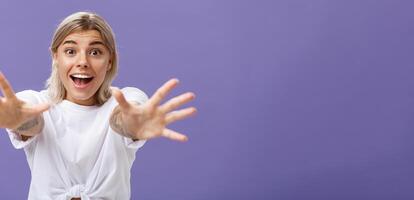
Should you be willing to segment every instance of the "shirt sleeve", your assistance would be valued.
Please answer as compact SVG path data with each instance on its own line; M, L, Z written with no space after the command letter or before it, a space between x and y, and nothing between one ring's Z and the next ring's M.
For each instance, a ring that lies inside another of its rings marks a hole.
M144 104L147 100L148 102L148 96L142 91L137 88L131 87L126 87L121 90L121 91L124 95L127 101L131 101L136 102L140 104ZM136 150L140 148L145 144L146 140L143 140L133 141L131 138L125 137L122 139L124 140L124 144L129 148L136 149Z
M38 137L37 135L32 137L25 141L24 142L19 134L9 129L6 129L12 144L16 149L21 149L28 146L28 145L33 144L36 139ZM38 92L31 90L27 90L20 92L16 93L17 98L30 104L38 104L39 102L39 97L38 99L39 92Z
M7 131L12 144L14 148L19 149L21 149L33 143L34 140L38 137L37 135L30 138L25 141L24 142L19 134L9 129L6 129L6 131Z

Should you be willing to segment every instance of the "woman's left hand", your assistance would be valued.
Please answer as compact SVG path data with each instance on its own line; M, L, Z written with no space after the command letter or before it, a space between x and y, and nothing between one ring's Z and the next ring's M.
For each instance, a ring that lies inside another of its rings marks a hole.
M171 79L158 89L152 97L145 103L141 105L127 101L122 93L119 89L113 89L113 94L119 105L118 108L118 112L119 121L122 127L123 132L133 139L145 140L162 136L174 140L183 142L188 140L187 136L167 128L166 126L178 120L181 120L190 116L196 113L196 107L190 107L179 110L175 110L180 106L194 99L195 95L190 92L185 93L175 97L160 105L161 102L167 95L179 82L177 79Z

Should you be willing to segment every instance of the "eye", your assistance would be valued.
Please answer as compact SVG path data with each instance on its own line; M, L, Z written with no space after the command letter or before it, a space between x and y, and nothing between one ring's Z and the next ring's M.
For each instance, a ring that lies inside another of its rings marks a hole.
M71 55L75 54L75 50L71 49L66 49L64 52L69 55Z
M102 53L102 51L98 49L93 49L90 51L90 55L95 56L101 55Z

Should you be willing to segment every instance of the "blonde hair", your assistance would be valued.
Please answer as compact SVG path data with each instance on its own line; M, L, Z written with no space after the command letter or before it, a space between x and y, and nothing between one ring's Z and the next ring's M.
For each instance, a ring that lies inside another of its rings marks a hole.
M52 69L51 74L46 83L46 87L53 103L58 103L65 99L66 95L66 90L62 82L59 78L57 69L58 67L56 62L53 57L58 48L69 34L79 31L95 30L99 32L105 45L109 49L111 64L109 71L107 71L104 81L94 96L98 105L101 105L107 101L111 96L111 92L110 87L113 80L117 73L118 67L118 58L115 41L114 33L108 23L101 17L95 13L91 12L76 12L65 18L58 26L53 36L50 48L52 56Z

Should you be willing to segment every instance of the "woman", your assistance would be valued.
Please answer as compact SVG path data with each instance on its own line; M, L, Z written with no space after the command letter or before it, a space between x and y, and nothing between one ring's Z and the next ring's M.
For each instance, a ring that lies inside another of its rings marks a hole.
M150 99L139 89L130 87L120 89L109 87L117 72L117 52L113 33L109 25L99 15L89 12L78 12L69 16L60 23L53 37L51 51L53 63L51 75L47 82L47 89L39 92L28 90L15 94L4 75L0 72L0 87L4 96L0 100L0 127L6 128L14 148L23 148L25 152L32 176L28 199L130 199L130 171L137 149L143 146L146 140L162 136L177 141L187 141L187 136L166 128L169 123L189 117L197 111L194 107L176 110L180 106L194 99L194 93L185 93L169 100L160 106L160 103L178 83L178 79L171 79L158 89Z

